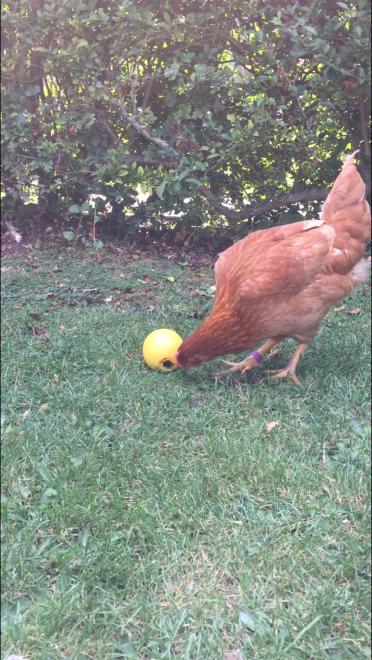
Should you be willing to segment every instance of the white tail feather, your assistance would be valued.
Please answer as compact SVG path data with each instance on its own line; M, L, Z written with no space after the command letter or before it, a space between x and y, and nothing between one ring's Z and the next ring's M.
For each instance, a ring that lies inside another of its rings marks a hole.
M351 272L351 274L356 285L359 285L363 283L367 280L369 273L371 269L371 261L370 261L363 257L360 261L356 263Z

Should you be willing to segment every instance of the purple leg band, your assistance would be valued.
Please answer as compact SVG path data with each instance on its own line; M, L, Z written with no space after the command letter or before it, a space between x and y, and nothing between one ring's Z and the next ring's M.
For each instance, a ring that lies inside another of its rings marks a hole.
M263 360L263 356L257 351L256 350L252 352L251 357L252 357L259 363Z

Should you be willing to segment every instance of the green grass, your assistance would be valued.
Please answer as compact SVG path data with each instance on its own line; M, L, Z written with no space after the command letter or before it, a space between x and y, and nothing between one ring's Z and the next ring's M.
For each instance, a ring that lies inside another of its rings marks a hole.
M262 379L253 384L242 376L216 383L209 377L220 361L193 370L166 375L150 371L142 361L141 348L145 336L157 327L170 327L186 338L210 309L212 298L205 293L213 281L213 271L205 266L198 275L178 263L142 260L125 264L110 257L98 262L52 254L41 261L4 262L12 268L3 274L2 425L2 658L13 652L35 660L140 658L144 660L220 660L240 648L240 659L279 660L363 659L371 656L369 637L369 295L363 286L328 315L299 365L300 389L291 382ZM288 341L269 367L283 367L295 345ZM44 327L50 335L33 335L24 323ZM268 433L266 423L279 420L279 425ZM360 306L362 313L350 316L347 311ZM159 284L145 284L145 273ZM40 314L41 320L33 320L29 312Z

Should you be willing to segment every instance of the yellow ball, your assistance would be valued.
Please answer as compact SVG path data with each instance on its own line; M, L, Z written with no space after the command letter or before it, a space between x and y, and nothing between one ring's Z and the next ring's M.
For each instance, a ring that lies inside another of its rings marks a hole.
M143 356L146 363L150 368L154 370L158 369L164 372L170 372L177 368L175 361L175 354L181 345L183 340L177 333L169 329L158 329L149 334L145 340L143 346Z

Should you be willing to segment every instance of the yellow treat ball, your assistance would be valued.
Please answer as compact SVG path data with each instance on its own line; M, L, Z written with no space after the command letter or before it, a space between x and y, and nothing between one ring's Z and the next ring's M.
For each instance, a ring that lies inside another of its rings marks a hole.
M177 368L175 361L175 354L181 345L182 341L181 337L175 332L169 329L158 329L149 334L145 340L143 346L143 356L146 363L150 368L154 370L158 369L164 372L170 372Z

